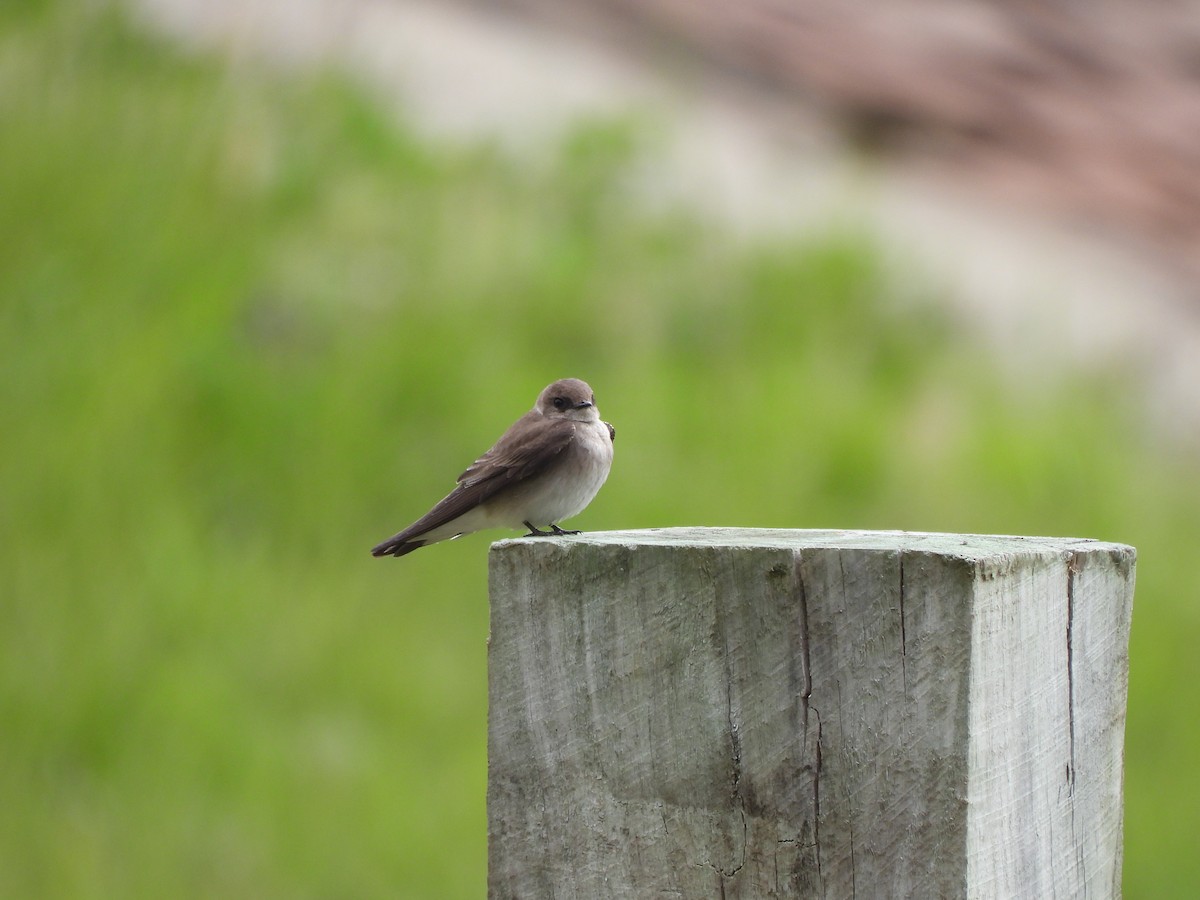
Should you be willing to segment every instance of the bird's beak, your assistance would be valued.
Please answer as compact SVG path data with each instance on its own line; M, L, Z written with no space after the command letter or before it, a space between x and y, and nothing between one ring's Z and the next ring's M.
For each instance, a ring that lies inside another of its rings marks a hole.
M574 408L579 409L590 407L594 405L591 401L584 400L576 404Z

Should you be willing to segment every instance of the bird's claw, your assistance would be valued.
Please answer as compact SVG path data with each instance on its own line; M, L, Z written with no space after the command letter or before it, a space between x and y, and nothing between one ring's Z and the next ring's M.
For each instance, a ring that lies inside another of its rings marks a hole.
M528 521L524 521L522 524L529 529L529 533L523 536L526 537L562 536L579 535L581 532L577 530L565 530L554 524L550 525L550 531L540 530Z

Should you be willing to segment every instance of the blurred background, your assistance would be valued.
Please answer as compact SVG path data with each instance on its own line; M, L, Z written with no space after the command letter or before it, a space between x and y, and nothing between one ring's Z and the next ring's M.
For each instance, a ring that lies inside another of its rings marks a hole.
M4 897L481 897L485 892L487 544L505 533L473 536L398 560L371 560L368 548L421 514L553 378L584 377L621 435L610 483L574 525L589 530L676 525L866 528L1082 536L1130 543L1139 550L1126 751L1125 896L1189 896L1200 882L1199 610L1194 562L1200 532L1200 6L1190 2L1066 4L908 0L887 7L822 0L672 3L667 0L521 0L484 4L398 0L128 0L7 0L0 8L0 889Z

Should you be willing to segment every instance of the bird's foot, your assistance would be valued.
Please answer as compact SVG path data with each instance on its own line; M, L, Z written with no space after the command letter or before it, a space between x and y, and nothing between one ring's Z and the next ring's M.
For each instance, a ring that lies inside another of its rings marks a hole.
M575 530L565 530L554 524L550 524L550 531L540 530L528 521L522 523L529 529L529 533L523 536L526 537L563 536L577 535L582 532Z

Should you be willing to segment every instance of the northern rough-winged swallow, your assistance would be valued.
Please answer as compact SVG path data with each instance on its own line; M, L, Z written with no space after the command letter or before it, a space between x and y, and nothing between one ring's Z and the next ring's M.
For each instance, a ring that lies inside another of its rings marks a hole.
M426 545L492 527L529 528L529 537L580 533L561 529L558 523L581 512L592 500L606 479L612 463L615 428L600 419L591 388L583 381L571 378L554 382L542 391L533 409L515 422L498 441L459 476L457 486L420 519L372 549L372 556L401 556ZM538 526L549 526L549 531L539 530Z

